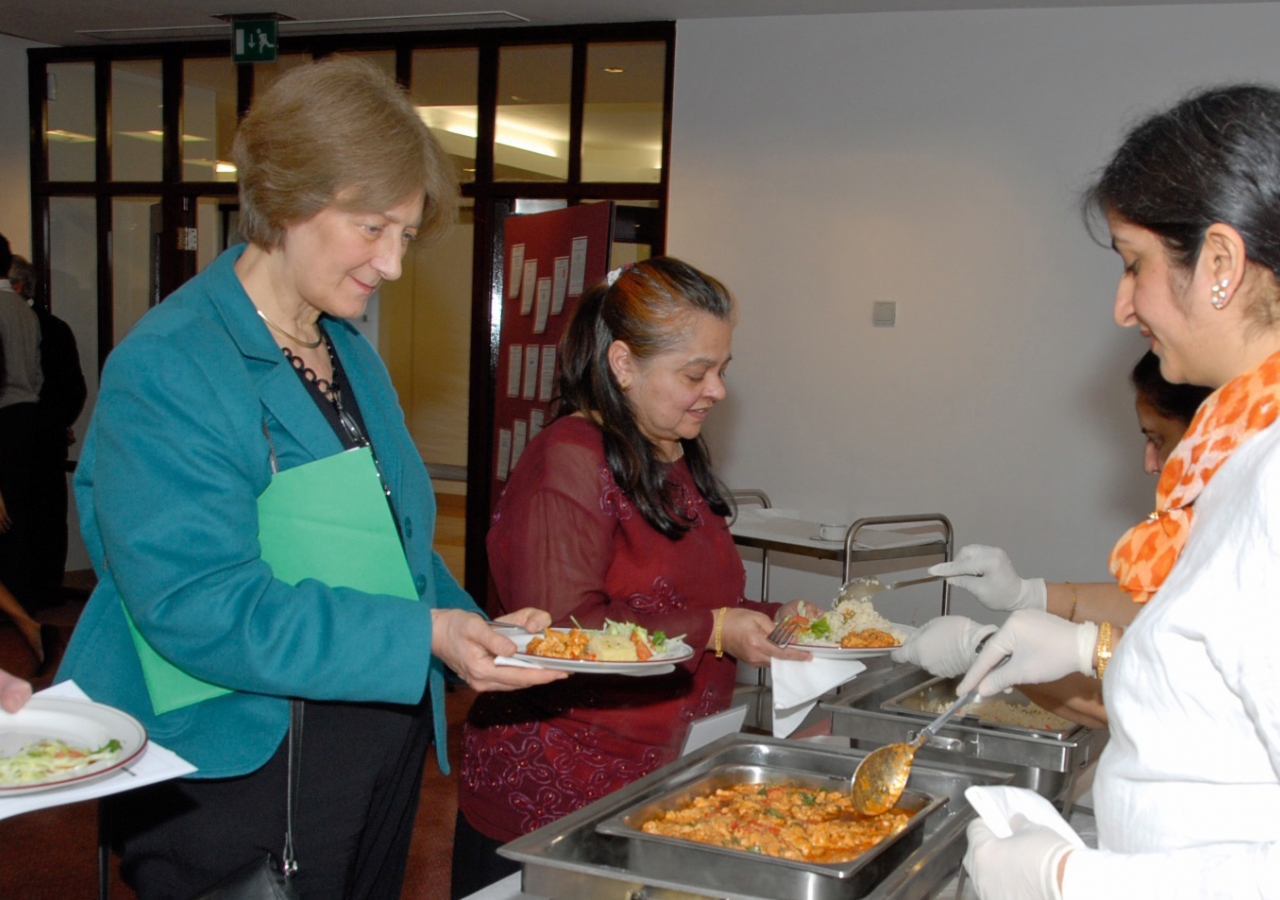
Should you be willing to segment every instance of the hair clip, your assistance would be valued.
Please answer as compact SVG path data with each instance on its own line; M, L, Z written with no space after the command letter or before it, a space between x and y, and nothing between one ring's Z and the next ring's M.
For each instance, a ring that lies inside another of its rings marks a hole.
M633 267L635 263L629 262L619 267L609 271L606 277L606 282L608 286L612 287L623 272Z

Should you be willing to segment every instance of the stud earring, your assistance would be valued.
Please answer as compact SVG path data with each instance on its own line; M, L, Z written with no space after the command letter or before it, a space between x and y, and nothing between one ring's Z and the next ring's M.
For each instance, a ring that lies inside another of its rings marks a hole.
M1229 279L1224 279L1220 282L1214 284L1211 288L1211 303L1215 309L1220 310L1224 308L1227 302L1226 288L1229 286Z

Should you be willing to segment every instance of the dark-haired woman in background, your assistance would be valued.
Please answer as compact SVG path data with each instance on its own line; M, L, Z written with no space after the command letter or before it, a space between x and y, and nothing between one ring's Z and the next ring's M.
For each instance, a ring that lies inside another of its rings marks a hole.
M744 601L745 572L726 522L730 498L713 473L700 431L710 409L724 397L735 311L732 298L720 282L673 258L654 258L614 272L586 294L561 343L562 366L554 421L526 447L497 507L487 541L491 570L503 610L532 606L550 611L556 625L601 626L605 617L680 636L699 653L668 676L576 676L562 684L515 692L502 699L478 697L466 726L453 866L453 897L465 896L519 867L495 854L496 847L587 804L675 759L690 721L730 706L737 660L760 667L774 657L805 660L807 652L780 649L766 640L779 606Z
M1144 470L1151 475L1158 475L1190 424L1200 406L1211 392L1210 388L1195 385L1170 383L1160 374L1160 362L1155 353L1148 351L1135 366L1131 374L1131 381L1135 390L1135 406L1139 424L1146 441L1144 456Z

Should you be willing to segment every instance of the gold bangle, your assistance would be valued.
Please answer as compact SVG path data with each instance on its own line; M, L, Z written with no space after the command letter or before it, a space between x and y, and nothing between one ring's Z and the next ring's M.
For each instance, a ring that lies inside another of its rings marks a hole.
M1111 622L1104 621L1099 625L1096 652L1097 661L1095 668L1097 676L1100 680L1104 678L1105 671L1113 655L1113 632Z
M723 607L717 610L714 631L714 648L716 660L724 657L724 652L722 642L722 631L724 619L729 607Z
M1077 585L1073 583L1066 583L1070 586L1072 595L1072 604L1069 616L1067 617L1068 621L1074 622L1075 621L1074 617L1077 611L1078 597Z

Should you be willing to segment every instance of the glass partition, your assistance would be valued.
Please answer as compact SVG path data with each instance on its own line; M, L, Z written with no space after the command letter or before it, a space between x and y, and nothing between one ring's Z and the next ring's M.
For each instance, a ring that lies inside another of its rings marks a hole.
M231 147L237 123L237 79L235 67L228 57L208 59L186 59L183 65L183 131L181 147L184 181L212 181L235 182L235 168L231 160Z
M97 392L99 366L98 349L98 308L96 236L96 203L92 198L74 197L53 197L49 204L49 257L51 264L49 292L51 310L70 326L76 341L82 369L88 389L88 400L74 428L78 441L83 438Z
M568 149L570 118L572 47L568 45L503 47L500 52L494 157L496 181L565 181L568 177Z
M454 159L460 183L475 181L476 138L477 134L478 50L474 48L415 50L412 55L411 97L420 115L444 149Z
M662 42L640 43L595 43L588 45L582 140L582 181L660 183L662 169L663 113L666 58L666 45Z
M111 257L113 301L113 327L114 343L118 343L149 308L159 302L160 201L158 197L119 197L112 201Z
M72 63L55 63L47 65L47 123L46 128L48 179L55 181L95 181L95 76L93 63Z
M201 271L231 245L244 242L238 232L239 205L234 199L220 197L199 197L196 206L197 223L196 272Z
M163 173L163 114L162 73L160 60L127 60L111 62L111 111L112 147L111 178L115 181L161 181Z

